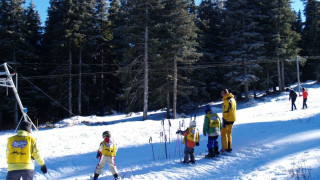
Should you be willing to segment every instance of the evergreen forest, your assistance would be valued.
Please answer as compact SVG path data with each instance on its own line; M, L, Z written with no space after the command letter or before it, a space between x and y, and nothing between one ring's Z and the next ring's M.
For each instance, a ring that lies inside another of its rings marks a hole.
M288 84L297 82L298 74L301 81L320 79L320 2L316 0L303 0L305 9L302 13L293 11L290 0L203 0L197 5L194 0L50 0L46 22L41 24L39 15L32 0L28 5L24 0L0 0L0 64L7 63L12 73L17 73L14 77L23 104L28 110L28 114L35 123L55 122L72 116L109 115L116 111L124 113L143 112L143 119L147 119L149 111L163 109L167 111L167 118L176 118L179 113L186 113L202 104L221 99L221 90L226 88L236 96L238 101L247 101L251 98L257 98L257 92L278 93L285 91ZM11 89L0 87L0 130L14 128L21 118L15 97ZM297 74L297 63L301 69ZM1 65L0 72L4 71Z

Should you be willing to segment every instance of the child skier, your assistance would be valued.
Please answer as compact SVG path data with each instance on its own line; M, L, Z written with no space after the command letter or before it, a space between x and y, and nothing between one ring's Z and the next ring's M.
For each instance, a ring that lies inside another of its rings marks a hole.
M206 105L204 109L205 113L206 113L204 122L203 127L203 133L205 137L208 133L208 142L207 146L208 150L209 153L204 157L208 158L212 158L220 154L219 149L218 141L217 140L220 134L221 125L221 121L219 117L216 113L213 113L209 105Z
M189 127L184 131L179 130L175 133L178 134L180 134L184 136L182 143L186 144L185 145L184 155L184 159L183 163L189 163L189 162L193 163L194 165L195 161L194 148L195 146L199 146L199 131L200 130L196 129L196 123L195 121L191 121ZM190 162L189 160L189 155L190 157Z
M115 162L115 158L117 150L117 148L115 144L113 138L112 140L111 135L109 131L104 131L106 132L103 132L102 136L104 139L100 144L99 150L98 150L96 158L99 159L99 162L95 170L93 180L97 180L99 175L100 175L106 163L108 163L111 171L116 180L121 178L120 177L118 174L118 171Z

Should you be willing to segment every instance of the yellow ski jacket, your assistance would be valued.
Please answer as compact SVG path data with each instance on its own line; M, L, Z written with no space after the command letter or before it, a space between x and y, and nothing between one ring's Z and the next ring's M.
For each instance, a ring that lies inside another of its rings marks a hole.
M17 134L17 135L8 138L8 141L6 153L8 166L8 171L21 170L25 170L34 169L34 164L32 160L33 159L35 159L38 163L41 166L45 164L44 160L40 157L40 152L37 147L36 139L34 137L30 136L29 132L23 130L19 130Z
M232 122L236 121L236 102L234 98L234 95L231 93L227 94L229 95L224 96L222 100L223 100L222 110L223 114L223 119L224 119L228 122Z

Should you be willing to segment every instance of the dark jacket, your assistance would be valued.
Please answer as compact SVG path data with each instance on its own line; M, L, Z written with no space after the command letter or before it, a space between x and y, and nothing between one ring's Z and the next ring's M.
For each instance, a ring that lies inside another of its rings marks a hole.
M289 96L289 100L292 99L296 99L297 97L297 93L293 90L291 90Z

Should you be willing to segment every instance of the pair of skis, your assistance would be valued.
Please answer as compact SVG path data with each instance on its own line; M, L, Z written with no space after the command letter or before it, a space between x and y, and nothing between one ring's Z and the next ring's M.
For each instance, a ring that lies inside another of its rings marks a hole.
M161 149L162 143L164 143L164 147L163 158L166 157L166 159L170 158L171 152L171 123L170 119L168 119L169 131L169 139L168 139L166 134L165 127L165 121L163 118L161 122L162 128L161 126L162 131L160 133L160 139L159 148L158 159L160 159L161 153ZM180 137L178 133L176 142L175 149L174 157L176 157L177 152L177 148L178 148L180 160L181 162L181 135ZM152 140L152 137L149 138L149 143L151 146L153 158L154 161L155 159L155 155L154 148ZM185 122L183 118L182 123L180 120L179 123L179 129L181 132L182 127L185 127ZM196 122L196 115L190 117L190 124L192 121ZM196 139L198 131L195 131L194 136L194 142ZM167 147L167 144L168 140L169 140L169 144L168 145L170 147ZM169 148L169 152L168 150Z
M160 159L161 151L162 142L163 140L165 151L164 149L163 159L165 154L166 159L168 158L168 154L167 143L168 139L165 131L164 122L164 118L161 122L162 128L161 127L162 131L160 133L160 137L159 150L158 159ZM171 123L170 119L168 119L169 129L169 158L170 156L170 152L171 136ZM152 141L152 137L150 137L149 140L149 144L151 144L152 152L153 156L153 160L155 160L154 151L154 149Z

